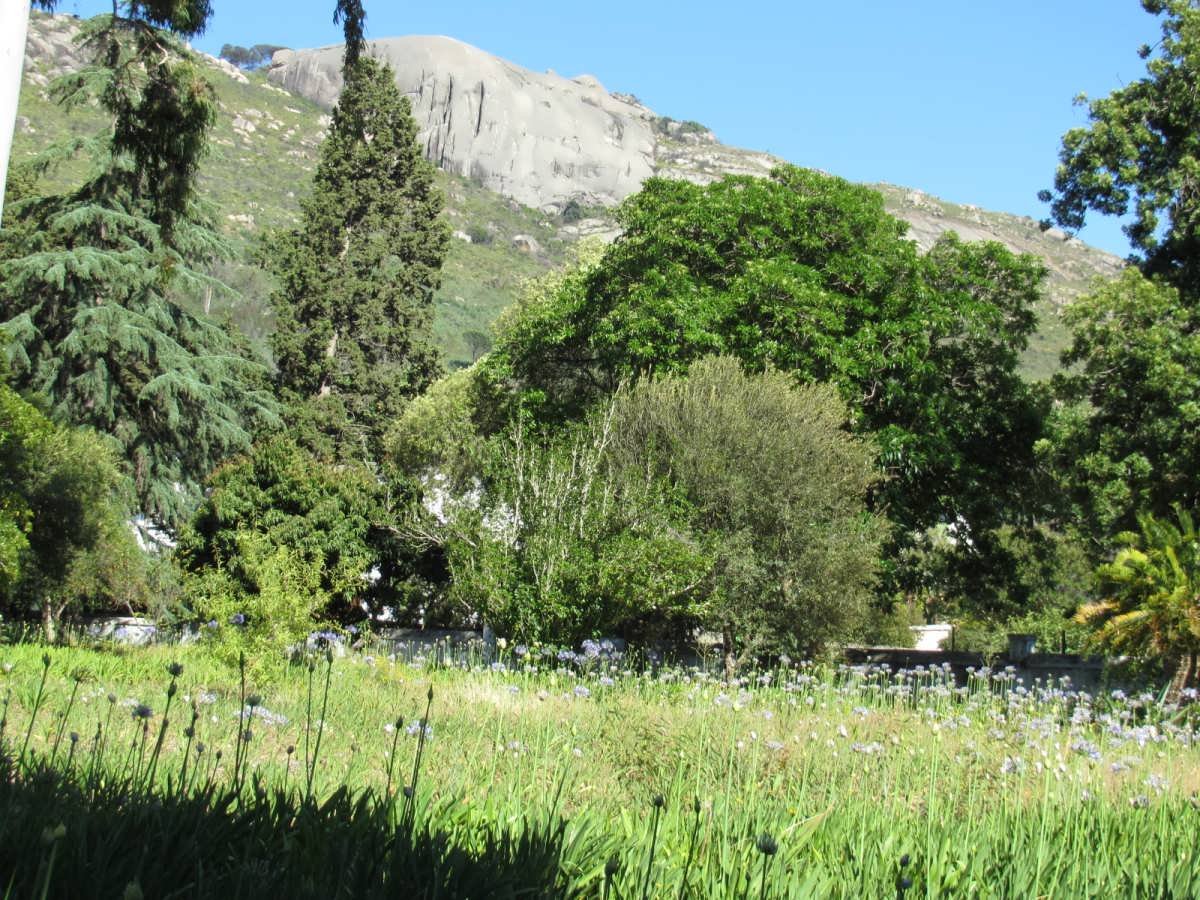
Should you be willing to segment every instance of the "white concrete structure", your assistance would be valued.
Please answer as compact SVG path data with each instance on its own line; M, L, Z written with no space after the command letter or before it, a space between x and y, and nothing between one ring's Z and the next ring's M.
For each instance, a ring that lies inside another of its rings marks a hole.
M931 624L923 626L909 626L914 636L914 649L933 651L946 649L944 645L948 643L952 635L953 626L949 624Z

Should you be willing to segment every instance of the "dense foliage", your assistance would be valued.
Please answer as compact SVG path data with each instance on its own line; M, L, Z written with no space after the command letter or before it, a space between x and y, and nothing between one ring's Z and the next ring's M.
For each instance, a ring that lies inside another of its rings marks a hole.
M120 475L109 444L91 431L56 426L8 387L0 383L0 610L9 615L35 612L41 617L46 640L54 640L59 619L68 609L74 613L121 604L146 606L147 566L126 522L118 494Z
M1056 379L1056 391L1063 403L1053 418L1047 439L1038 447L1056 473L1073 522L1090 537L1095 555L1102 555L1117 533L1134 529L1140 512L1166 517L1176 503L1192 510L1200 501L1200 383L1200 337L1196 310L1175 288L1148 281L1132 269L1070 306L1064 315L1073 328L1073 344L1064 356L1065 369Z
M529 431L519 422L491 441L485 464L486 490L443 501L444 526L430 529L433 538L446 547L451 580L450 600L463 614L480 614L501 633L516 639L573 642L616 632L632 638L676 637L694 621L694 593L711 565L708 553L677 520L675 499L666 485L614 467L608 453L614 435L611 410L605 409L588 422L547 437Z
M378 548L372 545L372 523L381 519L380 487L364 468L348 466L335 467L321 462L284 436L262 442L250 453L226 463L211 476L204 501L179 538L178 554L184 567L192 572L215 567L239 584L240 593L254 593L256 580L253 573L242 571L248 534L262 538L272 550L283 547L301 557L315 572L321 593L344 610L365 594L365 574L379 562Z
M1003 524L1027 522L1037 495L1029 489L1033 440L1039 435L1045 402L1016 372L1017 358L1035 324L1032 307L1045 272L1036 258L1015 256L997 244L966 244L947 236L923 258L904 236L905 226L885 213L878 194L836 178L784 166L769 179L729 177L707 187L653 179L620 210L623 235L598 259L586 258L578 271L555 280L550 291L537 291L502 321L497 346L487 364L493 381L515 383L521 402L547 423L572 419L627 378L646 372L680 372L706 353L730 353L753 372L772 365L804 383L833 383L848 405L851 427L877 441L886 478L879 484L874 503L897 524L892 540L898 547L937 522L954 522L972 538L959 544L963 561L980 568L991 531ZM905 572L894 572L893 584L904 584Z
M1200 683L1200 538L1191 515L1180 507L1175 510L1178 526L1146 514L1139 518L1140 534L1128 533L1121 536L1122 547L1111 562L1099 568L1101 599L1081 606L1079 620L1096 628L1098 641L1108 649L1158 659L1175 672L1170 693L1177 702L1181 691Z
M450 234L440 216L443 201L433 182L433 167L422 157L408 100L400 95L389 67L366 57L351 67L320 156L311 196L304 201L300 227L279 236L269 255L281 287L273 299L278 322L273 342L283 397L303 410L295 417L320 437L309 440L326 454L366 461L379 458L383 434L408 399L421 393L440 373L440 362L431 334L433 297Z
M58 85L61 98L71 104L97 103L111 116L112 131L86 143L93 153L93 172L79 187L61 194L29 197L9 208L0 262L0 324L16 387L46 396L56 418L97 429L115 438L142 510L168 527L177 527L197 498L198 484L221 459L248 446L255 428L274 420L275 404L264 388L265 367L246 356L239 340L215 323L189 313L169 298L171 284L204 284L209 281L196 269L222 250L220 240L199 214L194 195L194 174L215 109L211 89L174 39L150 26L168 13L152 8L147 19L102 16L85 27L97 62ZM197 32L196 12L185 4L178 7L184 34Z
M746 376L736 358L701 358L684 375L645 379L615 397L611 456L616 467L637 477L660 479L682 502L682 521L709 558L708 570L693 592L696 616L703 627L721 633L728 668L733 668L735 654L752 659L766 652L811 656L833 643L863 636L876 575L882 523L866 513L867 491L876 479L874 447L842 429L848 412L831 387L798 387L787 374L775 371Z
M814 653L832 640L862 633L876 568L880 530L865 509L866 492L874 477L872 448L842 430L847 410L829 388L799 387L784 373L745 374L735 358L701 359L684 375L645 379L602 402L583 422L543 439L520 421L495 441L482 502L457 509L449 559L454 593L465 602L475 601L497 628L520 639L571 640L613 632L640 639L689 640L696 626L723 634L729 663L765 650Z
M1071 230L1081 229L1089 212L1132 217L1124 229L1136 253L1134 258L1148 275L1159 276L1176 287L1194 303L1200 296L1200 207L1194 185L1200 169L1200 13L1194 0L1140 0L1146 12L1162 17L1162 38L1153 48L1143 45L1138 54L1147 61L1147 75L1097 100L1077 99L1087 105L1090 125L1070 130L1064 137L1053 191L1042 191L1041 200L1051 203L1052 220Z

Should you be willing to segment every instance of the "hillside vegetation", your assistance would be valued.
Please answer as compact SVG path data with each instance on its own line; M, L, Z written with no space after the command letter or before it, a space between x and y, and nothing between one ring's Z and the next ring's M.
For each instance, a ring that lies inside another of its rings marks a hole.
M221 108L200 179L201 190L238 251L252 251L260 237L273 228L294 225L330 119L317 105L269 85L261 73L242 73L225 63L207 57ZM460 177L439 173L450 222L455 232L438 294L435 330L448 362L470 361L473 355L462 334L474 330L486 333L499 311L511 303L523 281L563 262L574 235L560 233L560 224L543 214L507 200ZM48 91L53 77L78 65L79 59L73 45L74 19L34 13L13 153L14 163L30 159L58 139L95 134L103 125L100 115L84 110L63 111ZM265 301L270 286L261 270L240 264L222 274L245 298L229 312L252 337L262 339L270 325ZM61 184L82 173L81 166L61 170L56 177ZM215 298L213 309L219 312L221 299Z
M559 215L534 209L485 189L465 177L440 172L439 179L447 201L447 215L455 235L436 298L435 334L449 364L470 363L479 353L478 334L487 334L498 313L514 301L524 280L564 263L574 242L588 235L611 239L617 232L614 219L606 209L573 207ZM318 105L270 84L262 72L241 72L225 62L206 57L222 109L202 172L201 187L238 250L251 251L269 229L294 224L329 119ZM1118 259L1054 231L1043 233L1033 219L951 203L913 189L884 184L872 186L883 194L888 211L911 224L910 236L925 250L944 232L954 230L967 240L999 240L1011 249L1041 255L1050 270L1047 296L1040 309L1041 325L1024 360L1028 375L1048 376L1067 340L1059 316L1062 306L1099 276L1113 276L1121 264ZM54 76L79 66L79 55L72 42L77 25L72 17L33 15L13 160L27 160L61 137L93 134L102 126L100 116L61 110L47 89ZM704 183L731 172L765 176L778 161L766 154L726 146L696 123L679 123L661 116L656 125L655 163L658 174ZM265 300L270 287L265 275L251 264L237 263L219 273L243 295L235 304L212 298L212 309L227 312L254 338L261 340L271 328ZM56 176L63 181L80 173L67 168Z

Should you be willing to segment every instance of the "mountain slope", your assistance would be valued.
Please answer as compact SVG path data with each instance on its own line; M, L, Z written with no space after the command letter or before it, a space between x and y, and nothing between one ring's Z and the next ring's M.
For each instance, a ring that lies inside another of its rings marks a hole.
M523 280L564 262L573 243L585 235L616 236L610 209L652 174L706 183L729 173L764 175L780 161L768 155L723 145L702 125L660 117L632 96L608 93L594 78L539 75L448 38L401 38L371 43L375 52L395 58L398 84L412 100L427 155L440 164L449 218L456 235L438 295L435 331L450 363L469 362L479 346L471 332L486 332L498 313L516 297ZM340 83L340 47L278 53L269 75L245 72L206 56L222 110L202 172L202 187L232 239L249 247L267 230L294 222ZM945 202L915 189L875 184L890 212L910 223L910 234L922 249L951 229L967 240L994 239L1017 251L1038 254L1051 272L1041 327L1025 362L1030 373L1039 377L1051 371L1066 338L1057 311L1096 277L1112 277L1122 261L1053 230L1043 233L1032 219ZM35 14L31 25L14 160L23 160L62 136L94 132L103 125L98 116L78 111L68 116L49 97L46 86L55 75L80 65L72 40L78 24L70 17ZM242 263L223 272L246 297L227 311L259 339L271 328L264 301L270 285L261 271ZM64 181L80 173L61 173Z
M220 112L201 171L201 191L238 250L251 250L268 230L294 223L316 164L319 147L330 119L318 105L271 85L262 74L242 72L220 60L202 56L210 68L209 77L217 92ZM576 235L560 235L561 223L555 218L516 203L461 177L438 173L447 202L447 215L455 233L436 302L435 332L449 363L469 362L474 354L464 335L472 330L486 333L499 311L512 302L524 281L564 262ZM79 24L71 17L34 13L31 22L13 153L14 164L31 158L51 143L68 136L94 134L105 125L101 116L87 108L65 112L52 98L47 87L57 75L80 68L82 58L73 41ZM271 327L266 302L271 282L257 267L243 263L220 268L220 274L245 296L234 307L215 297L212 311L231 315L254 339L263 339ZM81 160L49 179L54 188L76 183L86 168Z

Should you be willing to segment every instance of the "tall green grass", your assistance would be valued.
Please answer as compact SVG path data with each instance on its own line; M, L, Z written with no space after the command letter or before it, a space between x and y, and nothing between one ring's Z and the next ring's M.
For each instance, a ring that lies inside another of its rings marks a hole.
M960 687L943 672L785 666L730 685L701 672L593 655L510 654L490 663L461 659L453 668L361 655L335 660L319 655L265 686L246 682L193 647L114 652L22 646L0 649L6 704L0 788L0 896L120 896L131 883L146 896L259 896L279 889L296 896L845 897L1188 897L1200 895L1197 721L1190 708L1165 707L1151 698L1080 694L1060 686L1027 691L1004 672L979 672Z

